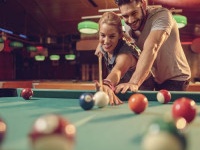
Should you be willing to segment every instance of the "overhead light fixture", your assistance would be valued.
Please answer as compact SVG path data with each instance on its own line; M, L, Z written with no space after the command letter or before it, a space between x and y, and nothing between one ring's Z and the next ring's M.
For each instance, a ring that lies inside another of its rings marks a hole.
M60 56L58 55L51 55L50 58L50 60L54 61L58 61L60 58Z
M94 34L98 32L99 26L98 28L98 23L91 21L83 21L78 24L78 29L80 33L89 34Z
M71 54L66 54L65 57L66 60L75 60L76 56L77 55Z
M36 55L35 58L36 61L44 61L45 60L45 56L41 55Z
M34 46L27 46L27 50L30 51L37 51L37 48Z
M187 24L187 18L185 16L177 14L174 14L173 17L176 21L178 26L178 28L182 28L186 26Z
M23 43L16 41L12 41L14 42L10 42L10 46L14 48L22 48L24 46Z

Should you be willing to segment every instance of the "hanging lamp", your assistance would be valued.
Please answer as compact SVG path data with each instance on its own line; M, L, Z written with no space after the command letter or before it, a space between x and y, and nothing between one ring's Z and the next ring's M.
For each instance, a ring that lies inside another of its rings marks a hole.
M55 55L50 55L50 60L53 61L58 61L60 58L60 56L58 55L53 54Z
M89 34L94 34L98 32L98 27L99 29L98 24L98 23L91 21L83 21L79 23L78 24L78 30L80 33Z
M178 28L182 28L186 26L187 24L187 18L185 16L177 14L174 14L173 17L176 21L178 26Z

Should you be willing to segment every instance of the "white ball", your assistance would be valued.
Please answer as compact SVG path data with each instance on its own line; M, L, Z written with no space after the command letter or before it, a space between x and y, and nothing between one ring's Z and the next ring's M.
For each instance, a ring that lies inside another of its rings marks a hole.
M159 92L158 90L157 97L158 102L162 103L163 104L168 104L166 103L170 102L171 98L171 93L167 90L160 90Z
M96 107L97 106L100 108L107 106L109 102L109 97L106 93L102 91L99 91L95 93L93 97Z
M142 145L142 150L183 150L183 146L181 142L178 138L171 134L167 132L161 132L157 133L148 134L143 138Z

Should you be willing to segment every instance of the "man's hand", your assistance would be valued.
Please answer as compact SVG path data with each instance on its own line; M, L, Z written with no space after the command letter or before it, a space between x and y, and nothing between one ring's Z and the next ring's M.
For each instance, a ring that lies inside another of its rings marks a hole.
M127 82L129 83L122 83L116 86L115 89L115 93L119 93L120 92L124 94L125 93L129 90L133 92L137 92L139 87L138 86L138 85L131 83Z

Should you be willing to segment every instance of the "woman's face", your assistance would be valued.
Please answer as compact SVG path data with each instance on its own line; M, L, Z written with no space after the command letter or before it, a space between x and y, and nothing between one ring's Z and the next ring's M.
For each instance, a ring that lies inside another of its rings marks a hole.
M112 26L114 25L109 25L105 23L104 23L100 25L99 36L99 41L105 51L109 53L113 53L115 48L116 48L117 44L118 44L118 40L122 37L117 28L118 27Z

